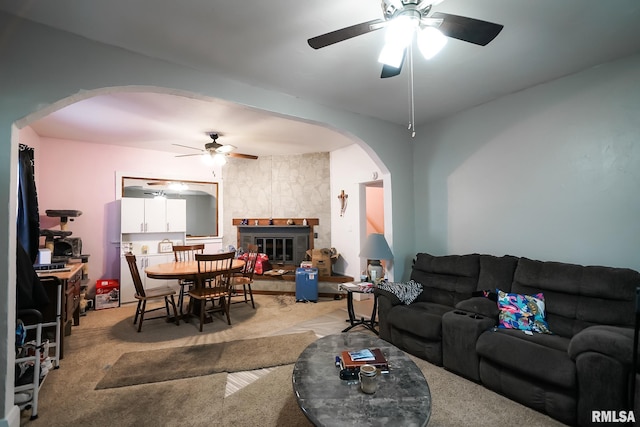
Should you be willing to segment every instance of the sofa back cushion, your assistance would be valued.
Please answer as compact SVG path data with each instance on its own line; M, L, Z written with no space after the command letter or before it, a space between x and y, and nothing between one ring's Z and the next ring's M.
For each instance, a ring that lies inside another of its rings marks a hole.
M546 319L550 330L554 333L569 338L585 328L597 324L623 326L633 326L635 315L635 294L636 286L640 285L640 273L630 269L594 266L583 266L565 263L536 261L520 257L515 273L511 289L512 293L532 295L540 292L544 293L546 305Z
M481 291L494 291L498 288L505 292L510 292L514 274L518 263L519 258L514 256L508 255L498 257L491 255L480 255L479 259L480 263L480 268L478 284L476 290Z
M432 302L443 305L453 307L460 301L470 298L477 287L480 267L478 254L437 256L424 253L418 253L414 262L411 275L411 279L423 285L423 292L418 296L417 301Z

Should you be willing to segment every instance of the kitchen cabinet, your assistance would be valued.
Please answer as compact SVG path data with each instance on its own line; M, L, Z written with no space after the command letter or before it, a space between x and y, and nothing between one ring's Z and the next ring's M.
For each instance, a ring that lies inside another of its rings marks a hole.
M173 232L186 232L186 201L183 199L155 199L133 198L121 198L121 233L150 233Z
M176 281L152 279L146 277L144 270L150 266L174 261L174 256L172 252L170 254L136 255L136 260L141 280L145 289L168 285L179 289ZM121 303L133 302L137 301L134 296L136 291L126 258L122 255L121 259L120 298Z
M159 243L167 240L176 245L183 244L186 237L186 201L182 199L162 199L132 198L126 197L121 199L121 242L120 283L120 299L121 303L135 302L135 288L124 253L130 251L136 255L136 260L143 286L150 288L166 285L174 286L178 289L177 281L169 284L167 280L147 279L144 269L149 266L174 261L173 252L165 253L160 252Z
M186 200L182 199L166 199L166 232L186 232Z

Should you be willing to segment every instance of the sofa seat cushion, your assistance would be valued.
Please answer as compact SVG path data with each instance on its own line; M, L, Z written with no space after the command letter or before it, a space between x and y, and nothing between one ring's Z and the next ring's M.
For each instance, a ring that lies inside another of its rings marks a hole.
M452 307L428 302L416 302L409 305L401 305L393 307L388 314L388 321L395 329L409 332L414 335L431 340L436 339L440 339L442 334L442 318L443 314L453 309Z
M529 335L519 330L493 328L480 335L476 345L476 350L480 357L490 360L495 364L503 366L524 376L549 383L568 389L573 389L577 387L575 363L571 359L568 354L569 339L558 335L536 334Z

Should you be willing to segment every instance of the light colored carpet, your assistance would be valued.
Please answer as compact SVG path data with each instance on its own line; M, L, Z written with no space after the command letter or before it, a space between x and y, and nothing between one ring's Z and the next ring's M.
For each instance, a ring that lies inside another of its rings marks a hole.
M294 363L305 348L318 338L312 330L298 333L216 343L132 352L124 353L107 372L103 379L97 384L96 389L113 388L201 376L216 373L245 371Z
M308 421L298 406L291 385L292 364L261 370L259 375L252 375L253 371L238 374L254 377L231 392L225 391L233 374L223 373L163 382L100 390L95 390L96 385L121 355L128 352L223 342L313 330L319 336L340 332L346 325L346 301L321 300L316 304L295 303L294 297L255 295L257 309L253 310L250 305L238 304L231 306L231 326L218 317L201 334L193 323L176 325L159 320L145 322L142 333L136 332L132 322L135 307L131 306L89 313L67 338L64 358L59 369L51 372L42 386L38 419L29 422L30 411L22 411L22 425L30 427L106 426L309 426ZM520 424L531 426L561 426L556 421L420 359L413 358L424 373L432 393L433 407L430 426L488 426ZM366 309L357 315L367 315Z
M248 386L242 389L225 399L223 405L223 426L251 427L260 426L312 426L298 405L296 398L292 390L292 382L293 365L288 365L275 368L267 375L260 378ZM277 390L291 390L289 393L278 393Z

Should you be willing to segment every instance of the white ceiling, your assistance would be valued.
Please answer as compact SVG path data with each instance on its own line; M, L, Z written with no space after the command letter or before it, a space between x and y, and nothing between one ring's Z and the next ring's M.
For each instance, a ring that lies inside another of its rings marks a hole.
M92 39L201 70L212 71L249 84L271 89L325 105L405 125L409 122L408 66L399 77L381 79L377 57L385 36L381 30L314 51L306 44L308 38L382 16L379 0L259 0L249 2L209 0L112 0L100 2L0 0L0 9ZM514 92L621 57L640 52L640 0L445 0L432 10L486 20L504 25L503 31L485 48L451 38L443 51L432 60L414 59L416 128L431 121ZM39 134L105 142L120 140L170 145L175 142L196 147L207 142L206 131L219 131L224 135L218 142L238 145L238 152L261 155L287 151L328 151L349 142L344 137L309 124L296 124L283 118L266 116L231 104L165 96L162 101L154 94L119 94L91 99L34 125Z
M35 132L42 136L173 152L179 155L200 153L194 149L203 149L205 144L211 141L209 133L214 132L219 134L217 142L224 145L231 144L237 149L233 152L260 156L331 151L353 143L350 139L337 132L318 125L292 120L223 101L191 98L168 94L129 92L96 96L67 106L31 124Z

